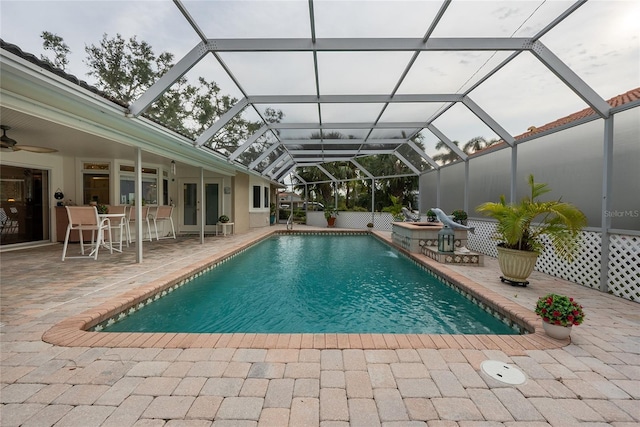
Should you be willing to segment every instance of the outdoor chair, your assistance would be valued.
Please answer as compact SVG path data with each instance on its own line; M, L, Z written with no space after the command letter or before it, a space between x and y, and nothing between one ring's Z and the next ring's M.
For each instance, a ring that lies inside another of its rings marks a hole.
M157 222L169 222L171 226L171 234L163 236L163 238L171 238L176 239L174 224L172 218L173 206L158 206L155 212L150 214L149 217L153 222L155 231L156 239L160 240L158 231Z
M126 222L127 232L127 238L128 244L132 242L131 228L131 224L136 222L136 206L130 206L128 210L127 218ZM144 241L144 225L146 221L147 230L149 237L149 241L152 241L149 219L149 206L142 206L142 217L141 222L143 239Z
M125 205L108 205L108 214L123 215L122 217L110 217L111 225L111 230L117 229L119 232L119 237L118 241L119 247L118 251L122 253L122 244L124 239L128 248L129 244L128 238L126 241L126 234L127 220L126 216L127 206Z
M95 206L66 206L67 213L69 222L67 228L63 247L62 262L67 258L92 258L97 261L98 251L101 245L105 244L104 238L105 232L109 237L109 245L110 253L113 253L110 230L110 223L109 218L100 219L97 210ZM82 256L67 257L66 254L70 236L72 230L78 230L81 252ZM89 255L85 255L84 242L84 231L91 231L91 251Z

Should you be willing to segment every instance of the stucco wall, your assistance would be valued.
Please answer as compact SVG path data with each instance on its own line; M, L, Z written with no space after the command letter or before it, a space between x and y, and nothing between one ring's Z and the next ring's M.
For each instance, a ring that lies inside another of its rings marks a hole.
M247 232L250 227L249 204L249 175L241 173L239 173L234 177L232 179L232 185L231 189L232 193L232 218L235 223L235 229L236 233Z

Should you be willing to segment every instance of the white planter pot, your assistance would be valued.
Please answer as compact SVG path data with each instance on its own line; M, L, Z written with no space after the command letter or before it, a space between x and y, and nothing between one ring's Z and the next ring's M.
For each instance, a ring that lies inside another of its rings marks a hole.
M504 278L516 282L525 282L533 270L534 268L539 254L535 252L524 251L509 249L498 246L497 248L499 265Z
M552 338L560 340L567 339L570 335L572 329L571 325L567 326L563 326L551 324L552 323L543 322L543 328L546 334Z

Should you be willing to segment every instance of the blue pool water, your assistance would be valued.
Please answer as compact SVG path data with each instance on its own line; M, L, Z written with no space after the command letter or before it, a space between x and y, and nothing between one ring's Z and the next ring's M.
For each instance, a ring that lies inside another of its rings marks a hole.
M519 333L483 310L388 245L371 236L363 235L284 235L272 237L252 247L163 297L108 327L104 331L254 333L422 333L445 334L515 334Z

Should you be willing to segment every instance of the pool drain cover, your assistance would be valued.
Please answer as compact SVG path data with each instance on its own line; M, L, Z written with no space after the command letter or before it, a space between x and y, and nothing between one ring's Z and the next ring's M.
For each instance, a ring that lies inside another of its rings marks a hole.
M516 385L524 383L526 380L524 373L516 367L497 360L486 360L481 363L481 370L495 380L509 384Z

